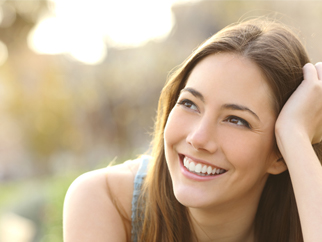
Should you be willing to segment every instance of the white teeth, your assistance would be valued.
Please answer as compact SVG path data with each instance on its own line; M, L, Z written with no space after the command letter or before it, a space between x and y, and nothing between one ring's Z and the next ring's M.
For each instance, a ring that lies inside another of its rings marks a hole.
M210 166L208 166L207 171L208 176L210 173L211 175L212 169L212 167Z
M204 165L201 172L205 174L207 171L207 167L208 166Z
M188 167L188 162L186 158L186 156L183 160L184 166L187 167Z
M212 168L211 166L203 165L200 163L196 163L192 161L188 160L190 159L186 157L184 157L183 162L185 167L190 171L195 173L199 173L201 175L209 175L214 174L212 175L224 173L225 171L225 170L218 168Z
M195 170L194 171L198 173L200 173L202 168L202 165L201 164L197 164L195 167Z
M189 166L189 170L192 171L196 170L195 169L195 163L194 162L190 162Z

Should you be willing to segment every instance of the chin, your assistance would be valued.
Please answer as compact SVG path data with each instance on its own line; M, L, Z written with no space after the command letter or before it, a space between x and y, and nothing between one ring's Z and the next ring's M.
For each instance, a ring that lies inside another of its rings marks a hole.
M191 208L208 208L212 206L217 203L217 199L212 195L212 197L205 195L205 193L196 188L196 189L189 187L182 186L180 187L175 187L174 185L174 195L178 202L182 204L183 206Z

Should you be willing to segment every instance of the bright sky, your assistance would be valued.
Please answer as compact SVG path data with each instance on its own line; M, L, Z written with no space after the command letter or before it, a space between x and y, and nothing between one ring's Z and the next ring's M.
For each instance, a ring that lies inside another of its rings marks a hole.
M43 54L66 54L83 63L93 65L101 63L106 57L107 53L107 47L118 47L123 48L139 46L144 44L151 39L165 39L174 25L174 18L171 9L171 5L186 2L194 2L199 0L92 0L50 0L48 3L52 14L43 16L31 31L28 38L29 47L35 52Z

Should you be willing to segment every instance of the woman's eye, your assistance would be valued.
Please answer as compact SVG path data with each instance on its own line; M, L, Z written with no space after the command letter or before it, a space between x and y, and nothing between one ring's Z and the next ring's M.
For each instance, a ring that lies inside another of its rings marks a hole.
M225 121L235 124L238 126L243 126L247 128L251 128L250 124L245 120L241 118L235 116L231 116L227 118L226 117Z
M185 107L189 109L195 110L197 111L198 109L196 105L191 101L187 99L185 99L178 102L179 105L183 105Z

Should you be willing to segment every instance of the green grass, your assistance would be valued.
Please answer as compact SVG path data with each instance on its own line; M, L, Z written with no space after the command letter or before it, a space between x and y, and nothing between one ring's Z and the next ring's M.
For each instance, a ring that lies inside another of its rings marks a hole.
M0 184L0 216L8 212L13 212L34 222L37 228L37 232L33 242L62 242L63 240L62 219L64 198L69 186L78 176L87 171L88 170L81 170L75 171L65 172L62 174L44 178L37 178ZM98 165L89 170L99 169L106 166L112 160L104 160ZM121 161L127 160L125 157L114 162L113 165L117 164Z
M13 212L31 220L37 225L37 233L34 242L59 242L63 241L62 236L62 223L63 203L65 195L69 186L76 177L83 172L73 172L61 176L57 176L46 178L0 184L0 189L1 193L0 200L0 215L9 212Z

